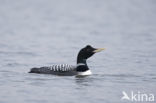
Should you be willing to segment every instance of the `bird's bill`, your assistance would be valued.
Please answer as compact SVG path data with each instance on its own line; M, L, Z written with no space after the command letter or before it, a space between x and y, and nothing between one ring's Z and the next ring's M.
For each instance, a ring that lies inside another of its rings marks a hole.
M105 48L98 48L92 52L96 53L99 52L103 50L105 50Z

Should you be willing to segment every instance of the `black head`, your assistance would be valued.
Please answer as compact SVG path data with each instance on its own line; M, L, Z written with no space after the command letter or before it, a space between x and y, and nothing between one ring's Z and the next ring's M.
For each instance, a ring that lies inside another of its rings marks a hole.
M100 48L96 49L98 48L93 48L92 46L88 45L87 46L81 49L78 55L77 62L81 62L81 60L86 60L87 59L97 52L99 52L103 50L104 50L104 48Z

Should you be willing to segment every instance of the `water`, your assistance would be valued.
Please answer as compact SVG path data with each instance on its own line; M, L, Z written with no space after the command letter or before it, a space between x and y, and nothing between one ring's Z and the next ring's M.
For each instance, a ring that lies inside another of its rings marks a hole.
M35 1L29 0L0 0L0 103L58 103L114 103L129 102L127 101L121 101L122 91L129 93L130 91L145 93L152 93L156 95L156 26L156 0L95 0L69 0L65 1L61 0L39 0ZM87 44L93 45L95 47L106 47L105 51L96 54L88 60L88 64L93 74L93 75L82 78L78 78L73 76L62 77L58 76L38 74L32 74L26 73L33 67L38 67L40 66L64 63L76 65L76 57L79 50Z

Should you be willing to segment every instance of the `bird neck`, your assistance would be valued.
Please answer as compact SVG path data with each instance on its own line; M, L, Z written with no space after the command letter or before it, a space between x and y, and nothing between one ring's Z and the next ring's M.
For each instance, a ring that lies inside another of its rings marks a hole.
M80 64L88 66L87 65L86 59L78 57L77 60L77 65Z
M82 58L78 56L77 61L77 69L75 69L79 72L83 72L89 70L89 69L87 65L86 59Z

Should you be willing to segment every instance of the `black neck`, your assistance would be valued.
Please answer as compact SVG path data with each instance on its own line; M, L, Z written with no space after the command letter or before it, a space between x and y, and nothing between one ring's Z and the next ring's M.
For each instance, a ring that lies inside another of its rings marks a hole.
M82 58L78 56L77 61L77 71L82 72L89 70L88 66L87 65L86 59Z
M79 56L77 58L77 64L81 64L80 63L87 65L86 59L82 58Z

